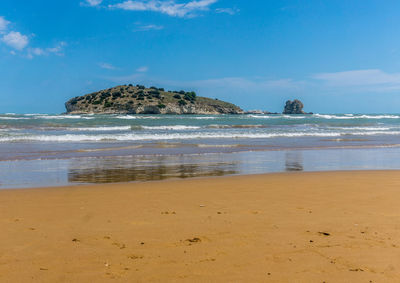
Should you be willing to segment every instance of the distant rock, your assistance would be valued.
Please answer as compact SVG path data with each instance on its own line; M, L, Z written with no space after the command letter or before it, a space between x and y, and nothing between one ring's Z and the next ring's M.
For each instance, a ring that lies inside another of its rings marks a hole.
M195 92L177 91L166 91L162 88L153 87L147 88L141 85L123 85L107 89L77 97L71 99L64 104L68 114L87 114L91 113L106 114L204 114L208 115L219 114L244 114L243 110L239 107L233 104L226 102L220 100L197 96Z
M302 102L300 100L296 99L292 101L288 100L285 105L284 109L283 114L313 114L311 113L307 113L303 111L304 106Z

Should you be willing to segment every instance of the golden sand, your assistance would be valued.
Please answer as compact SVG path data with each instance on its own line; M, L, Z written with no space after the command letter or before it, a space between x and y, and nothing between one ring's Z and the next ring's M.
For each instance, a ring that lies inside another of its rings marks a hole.
M400 171L395 171L359 172L298 173L227 177L156 182L22 190L0 190L0 282L378 282L400 282Z

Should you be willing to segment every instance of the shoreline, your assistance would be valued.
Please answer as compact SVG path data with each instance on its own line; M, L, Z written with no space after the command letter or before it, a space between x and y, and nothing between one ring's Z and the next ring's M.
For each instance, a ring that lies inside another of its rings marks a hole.
M226 176L234 176L286 172L306 172L368 170L395 170L400 169L400 153L397 147L359 148L354 148L277 150L259 151L244 151L232 153L211 153L193 154L121 156L82 157L76 158L6 161L0 161L0 190L8 188L19 189L23 188L99 184L123 183L130 182L149 182L167 179L183 179L197 177Z
M354 145L322 146L317 146L279 147L268 145L227 144L218 144L214 145L200 144L182 144L178 145L174 142L162 142L164 143L146 144L140 144L121 147L121 146L114 147L70 150L49 152L52 154L50 155L33 158L21 157L15 157L12 159L0 159L0 162L29 161L63 160L88 158L89 159L113 157L147 157L151 156L155 157L162 156L179 156L183 155L188 156L206 155L231 154L261 152L292 151L307 151L330 150L347 150L370 149L387 149L398 148L400 147L400 143L388 144L378 144L364 145L360 144ZM141 148L158 149L173 149L196 148L206 148L211 150L209 151L188 152L154 153L129 153L125 154L117 152L121 150L138 149L143 149ZM57 153L96 153L98 152L111 152L111 154L105 155L90 155L62 156L57 157L51 156ZM348 139L338 139L338 141L347 141L351 142L360 140ZM337 141L334 139L327 140L320 140L322 141L333 142ZM221 149L229 149L231 150L221 151ZM361 140L364 142L368 142L370 140Z
M159 186L163 184L169 185L167 184L178 182L193 181L197 182L206 181L230 179L235 178L254 178L287 176L300 175L325 174L342 174L357 173L364 174L373 173L398 172L400 177L400 169L367 169L363 170L348 170L302 171L269 172L265 173L239 174L216 176L204 176L181 178L177 177L158 180L146 181L113 182L107 183L78 183L67 185L53 186L49 186L13 188L1 188L0 192L29 191L61 190L80 189L78 188L87 189L104 189L107 187L116 187L120 186L125 187L147 185L152 185Z
M316 282L329 281L373 282L392 281L400 276L400 272L396 267L399 263L400 231L399 227L400 171L296 172L210 178L198 178L137 183L88 185L15 190L11 189L0 190L0 253L0 281L13 282L107 282L113 278L115 282L207 282L211 281Z

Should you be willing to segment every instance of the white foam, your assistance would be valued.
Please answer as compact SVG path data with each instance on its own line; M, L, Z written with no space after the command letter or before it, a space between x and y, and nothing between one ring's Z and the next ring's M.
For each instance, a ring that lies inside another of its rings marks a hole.
M26 116L47 116L50 114L35 113L29 113L25 114L22 115Z
M380 131L371 131L369 132L360 132L356 133L342 132L303 132L281 133L250 133L246 132L234 133L206 133L179 133L157 134L145 134L139 135L134 133L120 134L85 135L72 134L62 135L41 135L19 136L9 136L0 138L0 142L27 141L65 142L81 142L86 141L90 142L101 141L119 141L168 140L204 139L235 139L239 138L260 139L264 138L264 139L284 137L290 138L293 137L331 137L357 135L363 136L378 135L400 135L399 131L382 132Z
M70 128L66 128L67 130L76 131L122 131L131 130L131 126L111 126L109 127L105 126L102 126L98 127L88 127Z
M359 126L361 127L329 127L329 129L347 130L367 131L385 131L390 130L395 128L391 127L365 127Z
M160 119L160 117L150 116L141 116L125 115L117 115L119 116L115 116L112 118L121 119L129 120L134 119Z
M328 119L353 119L356 117L350 116L339 116L335 115L321 114L313 114L313 117L317 118Z
M116 116L112 118L121 119L139 119L135 116L128 115L124 116L120 115L121 116Z
M279 118L282 116L276 116L260 115L247 115L247 117L253 118L264 119Z
M155 130L190 130L199 129L202 127L198 126L194 126L176 125L172 125L170 126L142 126L140 127L144 129Z
M94 119L94 117L86 117L78 115L41 115L37 116L34 116L35 119L52 119L56 120L63 119L85 119L87 120Z
M217 119L217 117L212 117L207 116L203 117L191 117L192 119L203 120L210 120Z
M313 116L317 118L328 119L373 119L399 119L400 117L400 116L396 115L360 115L346 114L343 116L334 115L324 114L313 114Z
M26 120L31 118L17 117L1 117L0 115L0 120Z
M307 118L305 116L301 116L287 115L283 115L284 118L291 119L302 119Z
M370 115L363 115L359 116L354 116L358 118L373 119L399 119L400 117L400 116L396 115L372 115L374 116Z
M277 119L281 118L290 119L304 119L308 117L309 116L297 115L247 115L247 117L259 119Z

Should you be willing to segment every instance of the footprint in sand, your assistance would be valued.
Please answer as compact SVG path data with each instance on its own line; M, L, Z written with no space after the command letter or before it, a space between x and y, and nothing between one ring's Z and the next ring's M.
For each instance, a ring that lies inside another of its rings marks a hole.
M115 242L111 244L115 246L116 246L121 249L125 249L126 247L126 245L122 243Z
M189 245L195 244L196 243L200 243L201 241L201 239L197 237L195 237L191 239L186 239L185 242L189 243Z
M129 255L128 258L133 260L142 259L143 259L144 256L134 255Z

